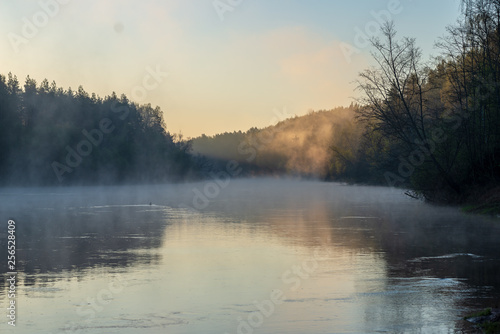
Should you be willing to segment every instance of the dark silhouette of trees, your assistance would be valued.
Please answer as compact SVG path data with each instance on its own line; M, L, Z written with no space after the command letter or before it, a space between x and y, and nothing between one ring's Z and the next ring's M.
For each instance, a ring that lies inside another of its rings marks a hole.
M365 96L361 101L362 107L358 109L360 125L366 129L355 155L348 148L347 152L336 149L335 154L348 161L352 168L366 167L369 174L381 172L380 166L386 165L385 178L390 185L396 184L411 188L429 200L463 202L483 189L497 187L500 180L500 43L500 0L465 0L463 4L464 14L459 24L448 28L448 35L438 43L444 52L433 67L424 66L421 60L421 51L416 47L414 39L397 40L393 23L387 23L382 30L384 40L373 39L374 57L378 66L362 73L359 85ZM375 152L386 158L376 159L368 152ZM367 138L382 140L370 143ZM381 179L374 174L368 179Z
M361 118L373 123L376 129L389 137L399 141L406 147L407 155L416 150L421 151L423 146L426 150L426 159L438 173L449 188L458 194L460 193L460 185L432 148L433 144L440 140L434 131L441 128L443 120L434 102L428 97L436 87L428 84L429 71L421 63L421 52L415 45L415 40L406 38L402 41L397 41L395 37L396 33L392 23L386 23L382 30L385 42L375 39L372 43L376 51L374 57L378 64L378 69L368 70L361 74L359 85L366 97L364 101L367 107L359 110ZM427 165L425 160L421 165Z
M81 85L75 92L71 88L64 90L45 79L39 84L28 75L22 89L16 77L9 73L7 77L0 75L0 183L6 185L94 184L99 183L174 181L197 175L197 165L190 153L190 142L177 139L167 131L160 108L133 103L123 94L119 99L115 93L103 98L86 92Z
M498 176L500 149L500 0L468 0L463 2L464 16L459 25L450 27L447 38L442 40L437 44L444 50L443 72L446 84L443 90L447 97L446 102L451 114L462 119L462 122L457 130L463 139L463 146L460 154L469 167L467 174L468 182L472 183L499 182Z

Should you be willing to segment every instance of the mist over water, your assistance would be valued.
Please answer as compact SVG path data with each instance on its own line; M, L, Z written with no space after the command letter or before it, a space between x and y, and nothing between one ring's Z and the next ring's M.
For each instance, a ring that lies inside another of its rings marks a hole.
M395 189L269 178L265 179L231 180L203 210L193 209L193 188L203 189L205 182L143 186L36 188L5 188L0 191L2 221L15 220L17 228L18 314L16 329L0 323L2 333L238 333L249 329L257 333L296 333L451 332L464 326L462 318L468 311L485 306L495 306L500 295L500 246L497 239L500 227L494 219L462 214L457 208L431 206L411 199ZM0 279L0 305L6 305L8 286L3 275ZM6 258L6 228L0 230L0 256ZM6 263L1 261L0 269L7 273Z
M355 115L355 104L347 108L341 107L330 110L310 111L307 115L300 117L290 115L286 113L286 109L278 114L280 122L262 129L252 128L246 132L228 132L209 137L204 135L193 139L193 152L201 154L209 158L226 162L232 160L237 161L242 168L242 175L298 175L325 179L328 175L332 162L332 146L349 146L352 151L357 150L355 142L353 127Z

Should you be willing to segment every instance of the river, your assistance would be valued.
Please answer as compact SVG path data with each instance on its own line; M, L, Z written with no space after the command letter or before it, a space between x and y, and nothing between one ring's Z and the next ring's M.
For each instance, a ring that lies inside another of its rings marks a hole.
M500 223L499 219L463 214L458 208L436 207L407 197L398 189L293 180L256 179L234 180L220 184L203 182L171 185L141 186L35 188L4 188L0 190L0 269L3 274L0 278L0 332L5 333L118 333L123 334L156 333L454 333L464 329L463 315L486 306L498 306L500 291ZM10 285L7 262L8 219L15 222L16 254L15 298L9 298ZM15 300L15 328L9 323L9 304ZM200 206L199 193L204 197Z

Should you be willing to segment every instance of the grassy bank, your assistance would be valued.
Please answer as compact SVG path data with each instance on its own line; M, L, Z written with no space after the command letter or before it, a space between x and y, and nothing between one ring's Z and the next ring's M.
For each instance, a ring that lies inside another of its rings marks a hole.
M462 211L468 213L487 215L496 216L500 216L500 203L489 203L485 204L477 204L467 205L462 207Z
M482 311L477 312L464 317L464 320L466 320L473 324L477 327L481 329L483 333L492 334L496 333L500 333L500 310L488 308Z
M466 204L462 205L462 211L469 213L488 215L495 216L500 216L500 187L491 187L487 189L481 189L474 192L465 202Z

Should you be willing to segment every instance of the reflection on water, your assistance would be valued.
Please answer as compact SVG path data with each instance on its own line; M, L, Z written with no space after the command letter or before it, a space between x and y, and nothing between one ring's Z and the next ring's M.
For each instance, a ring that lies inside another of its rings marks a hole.
M201 212L191 209L194 187L202 188L204 184L124 187L36 189L5 189L0 192L2 222L14 218L17 224L18 316L16 329L0 322L2 333L294 333L452 332L465 326L460 318L471 309L497 305L500 294L500 246L497 240L500 226L496 220L461 214L457 209L432 207L405 197L400 191L374 187L358 187L312 182L261 180L254 181L234 180ZM6 277L0 278L0 304L8 305ZM0 256L6 260L6 228L0 229ZM5 260L0 265L3 274L7 271Z

